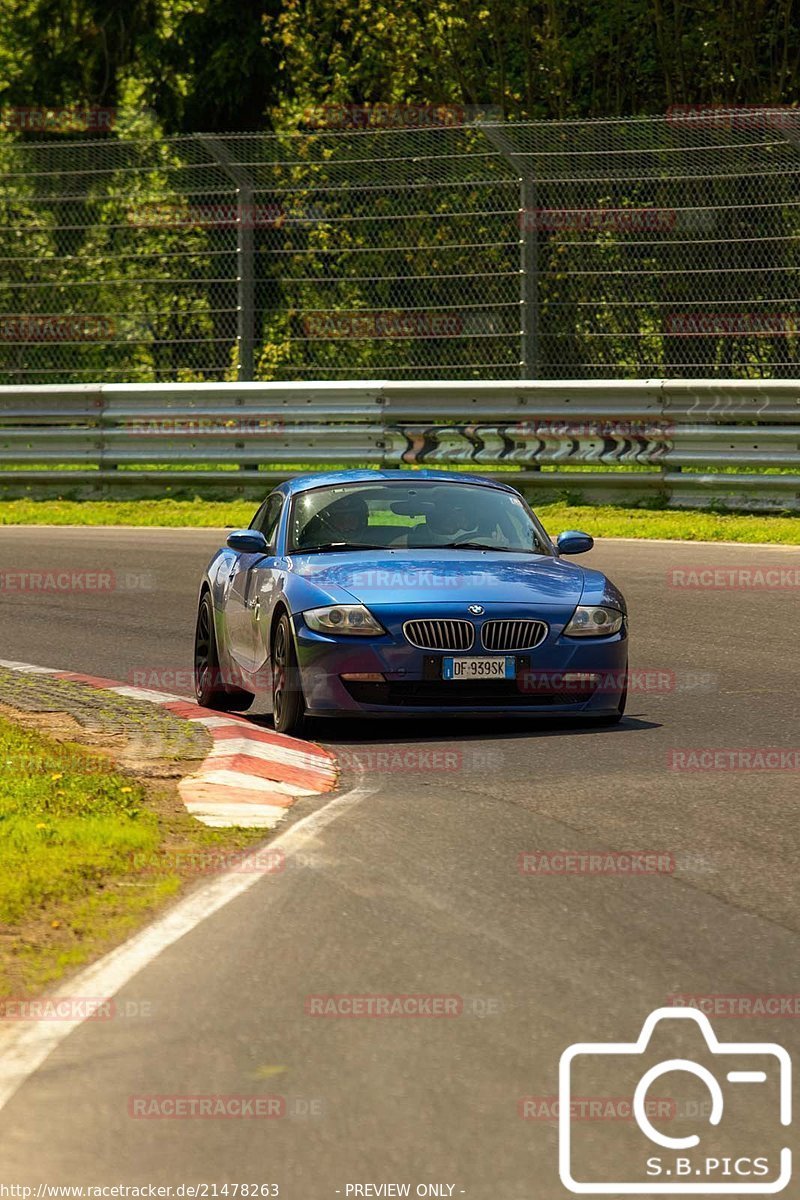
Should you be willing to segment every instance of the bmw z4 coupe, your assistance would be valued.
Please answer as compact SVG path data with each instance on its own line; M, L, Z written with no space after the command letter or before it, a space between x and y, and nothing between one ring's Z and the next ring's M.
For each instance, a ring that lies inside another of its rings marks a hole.
M621 592L604 574L568 560L592 548L592 537L570 530L552 542L523 497L500 479L425 470L355 470L298 477L281 485L265 499L248 529L232 532L208 566L200 586L193 669L198 703L211 708L243 710L256 700L272 712L277 731L298 732L305 717L370 717L480 715L578 716L585 722L615 724L624 714L628 658L626 605Z

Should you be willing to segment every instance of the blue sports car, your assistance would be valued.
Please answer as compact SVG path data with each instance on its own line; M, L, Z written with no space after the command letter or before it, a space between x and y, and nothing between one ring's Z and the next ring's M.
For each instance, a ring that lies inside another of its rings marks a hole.
M580 532L561 533L554 545L521 495L500 480L428 470L355 470L298 477L281 485L265 499L248 529L232 532L206 569L200 588L194 659L197 702L212 708L242 710L256 699L271 709L277 731L297 732L306 717L467 715L577 715L586 721L616 723L625 710L627 667L627 615L622 593L601 573L565 560L592 547L592 538Z

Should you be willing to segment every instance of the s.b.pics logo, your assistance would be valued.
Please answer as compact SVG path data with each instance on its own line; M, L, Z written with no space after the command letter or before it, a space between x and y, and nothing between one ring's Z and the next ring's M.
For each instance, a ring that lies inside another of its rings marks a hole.
M773 1194L785 1189L792 1176L792 1153L785 1143L791 1119L791 1061L787 1051L775 1043L719 1042L707 1017L694 1009L661 1008L648 1015L638 1041L630 1043L580 1043L570 1046L561 1057L559 1076L559 1165L561 1181L569 1191L579 1194ZM574 1097L593 1094L631 1097L632 1121L600 1127L574 1121ZM671 1102L654 1108L650 1102L654 1094Z

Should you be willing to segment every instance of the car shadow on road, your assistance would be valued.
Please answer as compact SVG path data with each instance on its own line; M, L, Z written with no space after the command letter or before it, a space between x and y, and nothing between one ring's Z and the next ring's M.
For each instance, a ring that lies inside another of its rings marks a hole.
M434 722L420 718L404 718L400 721L370 719L352 720L345 718L308 720L304 736L330 746L373 745L428 745L458 741L480 742L489 740L493 742L522 738L537 739L545 737L616 736L661 728L663 723L627 714L619 724L608 726L585 724L575 717L567 718L544 717L535 719L480 717L443 718Z

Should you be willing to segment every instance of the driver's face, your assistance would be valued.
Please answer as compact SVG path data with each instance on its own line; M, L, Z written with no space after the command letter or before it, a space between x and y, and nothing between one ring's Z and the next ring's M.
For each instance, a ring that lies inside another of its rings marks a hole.
M333 514L336 526L345 534L353 534L357 532L361 529L362 522L361 515L358 509L353 509L345 508Z
M447 531L453 533L470 528L469 521L469 515L466 509L462 506L456 506L444 515L442 522Z

